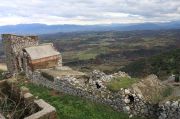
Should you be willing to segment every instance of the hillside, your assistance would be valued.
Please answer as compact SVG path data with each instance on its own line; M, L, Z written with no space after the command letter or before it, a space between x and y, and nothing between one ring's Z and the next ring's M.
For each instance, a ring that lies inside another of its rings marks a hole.
M123 67L135 61L142 59L147 58L178 48L180 48L180 29L175 29L173 30L151 30L129 31L117 31L85 32L81 32L61 33L41 35L39 36L42 43L49 42L53 42L57 50L61 52L63 59L63 64L74 68L83 71L88 72L93 70L98 69L107 73L111 73L117 71ZM4 64L4 59L2 45L0 42L0 62Z
M64 65L67 65L83 71L90 71L94 69L98 69L106 72L106 73L110 72L114 72L126 65L130 63L146 57L149 57L180 47L180 30L160 30L156 31L150 30L146 30L142 31L118 31L96 32L90 32L62 33L42 35L40 37L42 42L53 42L56 48L62 53Z
M140 76L138 77L149 75L147 74L152 74L152 73L157 75L162 78L160 79L166 78L166 76L173 74L179 74L180 72L180 49L175 49L177 50L172 50L168 52L163 53L159 55L148 58L142 59L129 64L123 68L121 69L126 72L134 76Z
M151 30L129 31L117 31L85 32L80 32L64 33L48 34L39 36L42 43L49 42L53 42L57 50L61 52L63 59L63 64L84 71L91 71L94 69L98 69L107 73L114 72L127 65L131 63L140 59L147 58L165 52L172 50L176 48L180 48L180 30L175 29L173 30ZM0 42L0 62L4 64L4 59L2 45Z

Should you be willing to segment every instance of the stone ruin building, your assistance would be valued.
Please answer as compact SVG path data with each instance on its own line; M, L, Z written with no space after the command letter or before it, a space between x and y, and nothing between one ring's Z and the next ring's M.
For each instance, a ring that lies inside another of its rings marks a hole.
M39 44L39 41L37 36L21 36L9 34L2 34L2 40L6 57L6 62L8 70L12 75L17 73L24 72L33 71L37 69L44 69L51 68L59 66L62 66L62 58L60 53L54 48L52 43L49 43Z

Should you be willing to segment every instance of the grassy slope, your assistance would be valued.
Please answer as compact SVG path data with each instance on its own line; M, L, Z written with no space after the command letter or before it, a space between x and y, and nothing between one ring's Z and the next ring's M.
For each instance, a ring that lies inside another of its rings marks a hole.
M139 80L135 78L121 77L119 78L117 78L111 81L107 84L108 89L112 91L116 91L115 92L120 90L122 88L126 88L130 87L130 86L138 81Z
M169 95L170 97L173 91L173 88L168 86L166 87L164 87L160 88L160 86L158 87L155 85L152 86L151 82L150 82L146 80L147 81L143 81L143 86L144 87L140 88L142 85L142 80L141 82L141 86L139 86L139 88L143 94L143 95L147 95L145 96L149 98L147 99L153 103L158 103L159 101L163 101L164 99L169 98ZM141 80L137 78L133 78L123 77L125 78L120 77L122 78L117 78L111 81L107 84L107 88L112 91L115 92L119 91L122 88L127 88L131 86L135 83L137 83ZM147 90L144 90L145 89Z
M32 93L40 98L41 98L48 102L53 106L56 108L58 115L59 118L62 119L128 119L128 117L126 114L114 111L109 107L99 104L91 102L81 98L73 96L61 94L57 94L53 92L53 91L46 88L40 86L36 86L32 84L28 84L27 86L31 91ZM132 118L135 119L141 119L139 118Z
M162 77L170 75L173 73L175 74L180 73L180 49L176 49L169 52L163 53L159 55L151 57L152 58L143 59L134 62L128 65L122 69L124 71L129 73L130 75L135 76L143 76L148 75L153 73L154 74L159 75L157 76Z

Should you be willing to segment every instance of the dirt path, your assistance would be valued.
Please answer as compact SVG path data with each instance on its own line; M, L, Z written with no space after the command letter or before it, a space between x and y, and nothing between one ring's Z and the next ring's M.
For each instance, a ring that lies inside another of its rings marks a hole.
M0 70L7 71L7 67L6 64L4 64L0 63Z

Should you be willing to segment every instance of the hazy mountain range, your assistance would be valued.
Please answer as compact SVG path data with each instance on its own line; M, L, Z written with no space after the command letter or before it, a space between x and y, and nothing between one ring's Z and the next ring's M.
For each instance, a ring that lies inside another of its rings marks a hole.
M5 33L22 34L45 34L61 32L72 32L89 31L111 31L109 30L122 31L139 30L151 30L168 29L180 29L180 21L172 21L174 22L158 23L148 23L130 24L113 24L91 25L55 25L37 24L24 24L12 25L0 26L0 32L1 34Z

